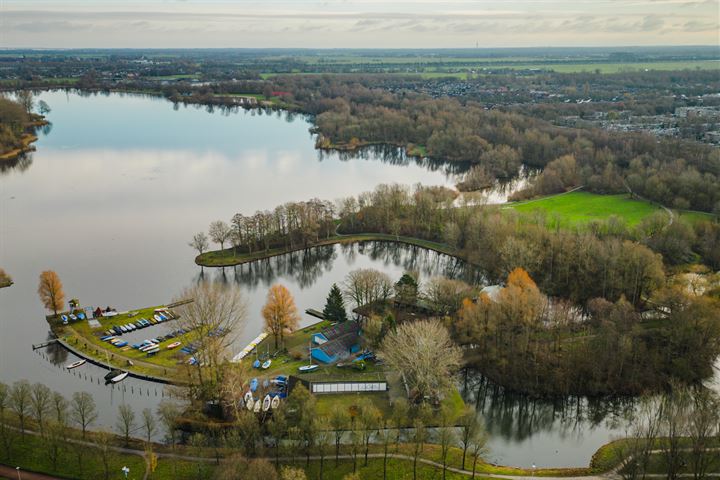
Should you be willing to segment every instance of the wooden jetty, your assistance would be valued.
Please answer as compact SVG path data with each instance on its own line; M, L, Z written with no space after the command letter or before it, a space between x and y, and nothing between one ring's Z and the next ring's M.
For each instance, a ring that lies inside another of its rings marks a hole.
M324 316L323 312L317 310L312 308L308 308L310 309L306 309L305 313L314 317L318 318L322 320L325 320L325 316Z
M57 342L59 340L57 339L52 339L48 341L38 344L34 344L32 345L32 349L35 350L46 347Z

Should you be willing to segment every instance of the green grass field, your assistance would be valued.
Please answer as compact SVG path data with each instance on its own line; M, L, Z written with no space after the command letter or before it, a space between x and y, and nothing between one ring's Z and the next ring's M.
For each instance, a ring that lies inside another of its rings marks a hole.
M382 68L387 67L387 73L398 75L418 75L426 79L449 77L465 79L471 71L482 76L484 70L506 69L517 70L541 70L562 73L599 72L603 74L611 74L623 72L651 71L710 70L720 70L720 60L691 60L644 62L598 62L576 61L540 63L531 59L520 61L516 59L450 58L437 57L417 58L398 58L391 57L379 59L357 58L332 59L324 62L310 61L304 71L294 70L289 74L319 75L323 72L313 71L315 65L378 65ZM260 73L263 79L286 74L268 73ZM413 71L398 72L397 69L408 69Z
M663 209L648 202L630 199L628 195L602 195L578 191L534 200L511 205L510 207L521 213L528 214L539 212L546 214L549 222L554 222L557 217L560 227L570 227L581 226L596 220L605 220L614 215L620 217L630 226L636 225L650 215Z

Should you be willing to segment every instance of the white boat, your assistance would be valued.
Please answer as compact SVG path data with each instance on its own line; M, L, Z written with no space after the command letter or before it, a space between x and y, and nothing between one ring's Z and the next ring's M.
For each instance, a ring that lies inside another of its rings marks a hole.
M271 399L270 395L266 395L262 403L262 410L263 412L267 412L270 408L271 404Z
M280 395L273 397L271 403L271 407L273 410L278 408L280 404Z
M129 374L128 372L122 372L122 373L114 377L110 378L109 382L114 384L117 383L118 383L125 379Z
M166 346L167 349L172 349L177 347L181 345L181 342L177 341L178 342L174 342Z
M273 361L269 359L262 363L261 368L263 369L267 369L271 366L272 362Z
M66 366L66 370L67 368L68 370L76 368L86 363L86 360L82 359L72 363Z
M305 373L314 371L318 369L320 365L315 364L312 364L308 365L300 366L298 369L300 373Z
M244 396L244 401L247 405L251 400L252 402L252 394L249 390Z
M254 413L259 413L261 409L262 405L262 403L259 399L256 401L255 402L253 410Z
M252 411L254 407L254 401L251 395L250 397L246 402L247 409L250 411Z

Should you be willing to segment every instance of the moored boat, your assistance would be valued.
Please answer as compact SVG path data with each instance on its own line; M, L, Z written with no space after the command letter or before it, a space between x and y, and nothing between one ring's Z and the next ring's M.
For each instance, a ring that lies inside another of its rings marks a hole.
M120 382L126 378L129 374L128 372L122 372L106 381L110 382L109 383L115 384Z
M273 361L269 359L262 363L261 368L263 369L267 369L271 366L272 362Z
M121 370L115 369L114 369L104 376L104 379L109 382L111 379L123 373Z
M308 365L300 366L298 369L300 373L306 373L314 371L318 369L320 365L315 364L312 364Z
M72 363L66 366L66 370L67 368L68 370L76 368L86 363L86 360L82 359Z
M177 341L170 344L165 348L170 349L172 349L177 347L181 345L181 342Z
M276 409L279 407L280 403L280 397L278 396L276 396L272 398L271 403L271 407L272 409Z
M250 390L251 392L255 392L256 391L258 386L258 382L257 378L253 378L250 382Z
M267 412L270 408L271 404L271 399L270 395L266 395L262 403L262 410L263 412Z
M259 398L255 403L253 408L253 412L255 413L259 413L261 409L262 405L262 402Z
M252 397L253 396L250 396L249 400L246 401L246 406L249 411L252 411L254 407L254 403L255 403Z

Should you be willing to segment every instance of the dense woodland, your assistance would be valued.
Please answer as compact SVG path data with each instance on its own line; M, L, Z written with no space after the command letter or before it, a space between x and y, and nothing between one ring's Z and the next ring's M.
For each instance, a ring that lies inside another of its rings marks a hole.
M539 118L547 115L530 116L518 109L488 109L487 105L468 98L435 98L410 90L389 91L386 83L398 80L385 77L355 75L351 77L333 76L288 76L275 78L268 82L240 82L196 89L183 84L165 88L165 95L173 100L200 103L224 103L223 94L246 92L281 92L284 105L296 105L300 111L313 115L318 135L317 147L353 149L369 144L388 144L406 147L411 153L418 148L431 157L452 162L462 162L481 166L492 178L512 178L521 165L541 169L560 158L571 155L575 160L575 169L571 177L546 179L542 186L525 194L530 195L553 193L582 184L593 192L604 193L625 192L629 187L635 193L672 207L717 212L720 208L720 150L698 143L674 139L660 139L644 133L612 133L596 128L574 129L557 126ZM549 103L534 109L572 108Z
M25 106L18 102L0 96L0 154L6 153L13 150L23 147L22 139L27 130L30 119L31 118Z
M341 200L334 205L316 200L290 204L250 216L237 215L221 229L215 221L209 234L216 243L230 242L240 254L280 247L304 247L336 233L333 218L340 218L338 233L381 233L414 237L444 244L470 263L481 266L487 281L505 286L498 300L478 296L473 286L433 281L424 296L447 318L456 341L473 346L473 357L485 374L508 388L539 394L584 393L588 394L637 393L658 388L676 379L692 383L710 375L713 361L720 352L720 293L716 287L697 297L667 279L672 266L697 258L715 269L718 264L719 224L708 221L689 224L678 218L670 227L662 214L651 216L632 229L615 217L580 229L549 229L546 218L488 206L458 205L453 191L439 187L380 185L374 191Z

